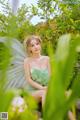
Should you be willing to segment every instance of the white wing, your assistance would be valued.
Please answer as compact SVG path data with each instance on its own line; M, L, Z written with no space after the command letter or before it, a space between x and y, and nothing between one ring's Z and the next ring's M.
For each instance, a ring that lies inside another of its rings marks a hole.
M23 46L18 40L14 39L10 41L12 42L11 45L12 50L11 48L12 52L11 50L12 58L11 63L9 68L7 72L7 82L6 87L7 89L12 88L23 88L27 83L25 77L23 63L26 56L26 54ZM0 42L4 41L5 43L6 38L2 38L0 41Z

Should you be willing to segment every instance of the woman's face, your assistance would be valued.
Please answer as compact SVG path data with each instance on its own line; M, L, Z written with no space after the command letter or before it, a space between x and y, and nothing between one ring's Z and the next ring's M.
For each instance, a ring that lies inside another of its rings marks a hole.
M32 54L39 54L41 51L41 45L39 41L37 40L31 40L30 44L29 49Z

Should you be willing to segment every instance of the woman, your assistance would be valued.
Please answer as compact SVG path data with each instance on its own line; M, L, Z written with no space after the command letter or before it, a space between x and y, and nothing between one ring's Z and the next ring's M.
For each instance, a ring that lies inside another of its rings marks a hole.
M42 106L43 106L45 98L45 95L47 90L47 86L50 75L50 68L49 57L47 56L43 56L41 53L41 41L40 37L36 36L31 36L24 40L25 46L26 48L28 53L28 57L24 60L24 64L25 76L27 81L29 85L29 89L28 89L32 95L37 101L41 101L42 102Z
M29 85L30 85L28 90L37 101L41 101L42 102L42 106L44 105L45 97L47 89L47 86L50 75L50 67L49 58L50 57L41 55L41 39L37 36L30 36L29 38L25 39L24 44L25 42L25 46L27 50L29 57L27 57L24 61L24 67L26 79L28 81ZM75 118L72 112L70 111L69 110L68 115L69 119L71 120L75 120ZM67 96L68 96L67 92L66 95Z

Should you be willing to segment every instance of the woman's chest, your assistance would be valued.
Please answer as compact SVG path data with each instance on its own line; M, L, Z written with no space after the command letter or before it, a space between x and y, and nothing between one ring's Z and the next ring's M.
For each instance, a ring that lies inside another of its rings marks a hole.
M34 60L36 61L31 61L30 64L30 69L35 68L42 69L46 69L47 67L47 61L45 60Z

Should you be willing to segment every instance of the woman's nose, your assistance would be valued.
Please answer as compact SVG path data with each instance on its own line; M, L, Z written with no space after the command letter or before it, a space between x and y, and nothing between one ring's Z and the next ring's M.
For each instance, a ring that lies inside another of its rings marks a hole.
M36 46L35 44L35 48L38 48L37 44Z

